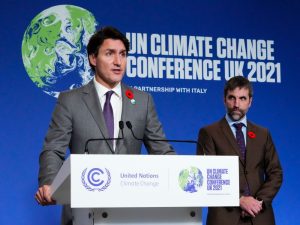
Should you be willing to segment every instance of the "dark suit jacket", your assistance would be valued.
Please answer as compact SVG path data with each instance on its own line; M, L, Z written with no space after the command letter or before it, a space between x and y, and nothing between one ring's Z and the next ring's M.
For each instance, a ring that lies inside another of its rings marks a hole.
M255 137L251 139L247 134L246 145L246 158L245 162L242 161L240 151L233 133L228 123L225 118L213 124L199 130L199 145L197 149L197 154L216 155L238 155L240 160L239 161L240 195L243 195L248 180L250 191L250 195L256 198L263 200L264 204L264 210L252 220L254 225L270 225L275 224L272 206L271 204L282 183L282 169L270 134L268 130L264 128L247 121L247 133L252 131L255 135ZM237 207L210 207L208 210L207 225L235 225L239 222L241 210Z
M64 161L67 149L69 148L71 154L84 154L86 140L93 138L108 138L108 134L99 99L93 81L80 88L65 92L60 94L53 114L40 157L39 184L41 186L45 184L51 184L54 178L58 172ZM147 93L132 89L122 83L121 87L122 91L122 111L121 120L126 121L131 121L135 135L140 138L157 139L166 139L160 122L159 122L152 97ZM124 140L117 140L115 154L141 154L142 141L134 139L129 129L124 128ZM150 154L174 154L172 147L166 142L156 142L144 141L145 146ZM88 147L90 154L110 154L114 153L111 141L99 141L90 143ZM125 93L129 88L133 93L137 104L132 104ZM63 215L63 224L69 224L70 216L68 210Z

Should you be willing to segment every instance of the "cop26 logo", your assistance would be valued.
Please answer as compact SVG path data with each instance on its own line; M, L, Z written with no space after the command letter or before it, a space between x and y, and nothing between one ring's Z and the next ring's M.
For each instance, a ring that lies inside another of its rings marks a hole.
M82 173L81 178L82 183L85 188L90 191L104 191L110 185L111 181L111 176L109 170L105 168L104 170L99 168L93 168L88 170L88 168L85 168Z
M178 182L179 180L179 185L183 191L191 193L194 193L199 191L203 184L203 176L201 170L196 167L193 167L192 165L192 167L184 169L180 172Z

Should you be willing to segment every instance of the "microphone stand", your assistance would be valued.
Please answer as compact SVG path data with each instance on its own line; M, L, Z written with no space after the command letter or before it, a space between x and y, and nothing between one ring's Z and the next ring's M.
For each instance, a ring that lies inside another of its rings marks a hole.
M123 121L119 121L119 128L121 131L122 137L114 138L96 138L88 139L85 144L85 147L84 154L89 154L88 148L88 144L91 142L98 141L109 141L120 140L124 139L124 135L123 131L124 127L124 123ZM116 153L114 151L110 151L114 154Z
M133 136L136 140L142 141L146 140L149 141L153 141L160 142L160 141L165 142L169 142L186 143L191 143L199 145L198 141L190 140L182 140L166 139L149 139L151 138L144 139L136 137L133 131L133 127L130 121L126 121L126 125L131 132Z

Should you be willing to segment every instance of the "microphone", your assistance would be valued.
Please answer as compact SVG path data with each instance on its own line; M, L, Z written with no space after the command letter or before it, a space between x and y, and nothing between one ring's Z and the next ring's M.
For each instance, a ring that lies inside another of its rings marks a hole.
M143 141L143 139L139 138L136 137L133 131L131 122L130 121L126 121L126 125L129 130L131 131L132 135L134 138L135 139L141 141Z
M131 132L133 137L134 137L134 139L141 141L148 141L165 142L169 142L186 143L191 143L199 145L198 141L190 140L182 140L166 139L153 139L149 138L143 139L145 138L140 138L136 137L133 131L133 127L130 121L126 121L126 125Z
M119 129L121 130L122 138L123 140L124 136L123 130L124 128L124 122L123 121L119 121Z
M124 123L123 121L119 121L119 128L121 131L122 137L114 138L96 138L88 139L85 144L85 147L84 154L89 154L88 148L88 144L91 142L98 141L107 141L120 140L124 139L124 135L123 131L124 127ZM115 152L110 149L113 154L115 154Z

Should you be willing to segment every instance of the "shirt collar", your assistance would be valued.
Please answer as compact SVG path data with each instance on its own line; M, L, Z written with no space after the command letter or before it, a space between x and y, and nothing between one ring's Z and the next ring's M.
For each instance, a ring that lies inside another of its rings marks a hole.
M122 94L121 93L121 82L120 82L112 89L110 89L108 88L96 81L95 76L94 78L94 84L97 91L100 97L103 97L107 92L111 90L114 91L114 92L118 98L121 98Z
M233 124L238 123L243 123L246 128L247 126L247 119L246 114L241 120L237 121L233 121L228 115L227 113L225 116L225 117L230 127L234 126L233 125Z

